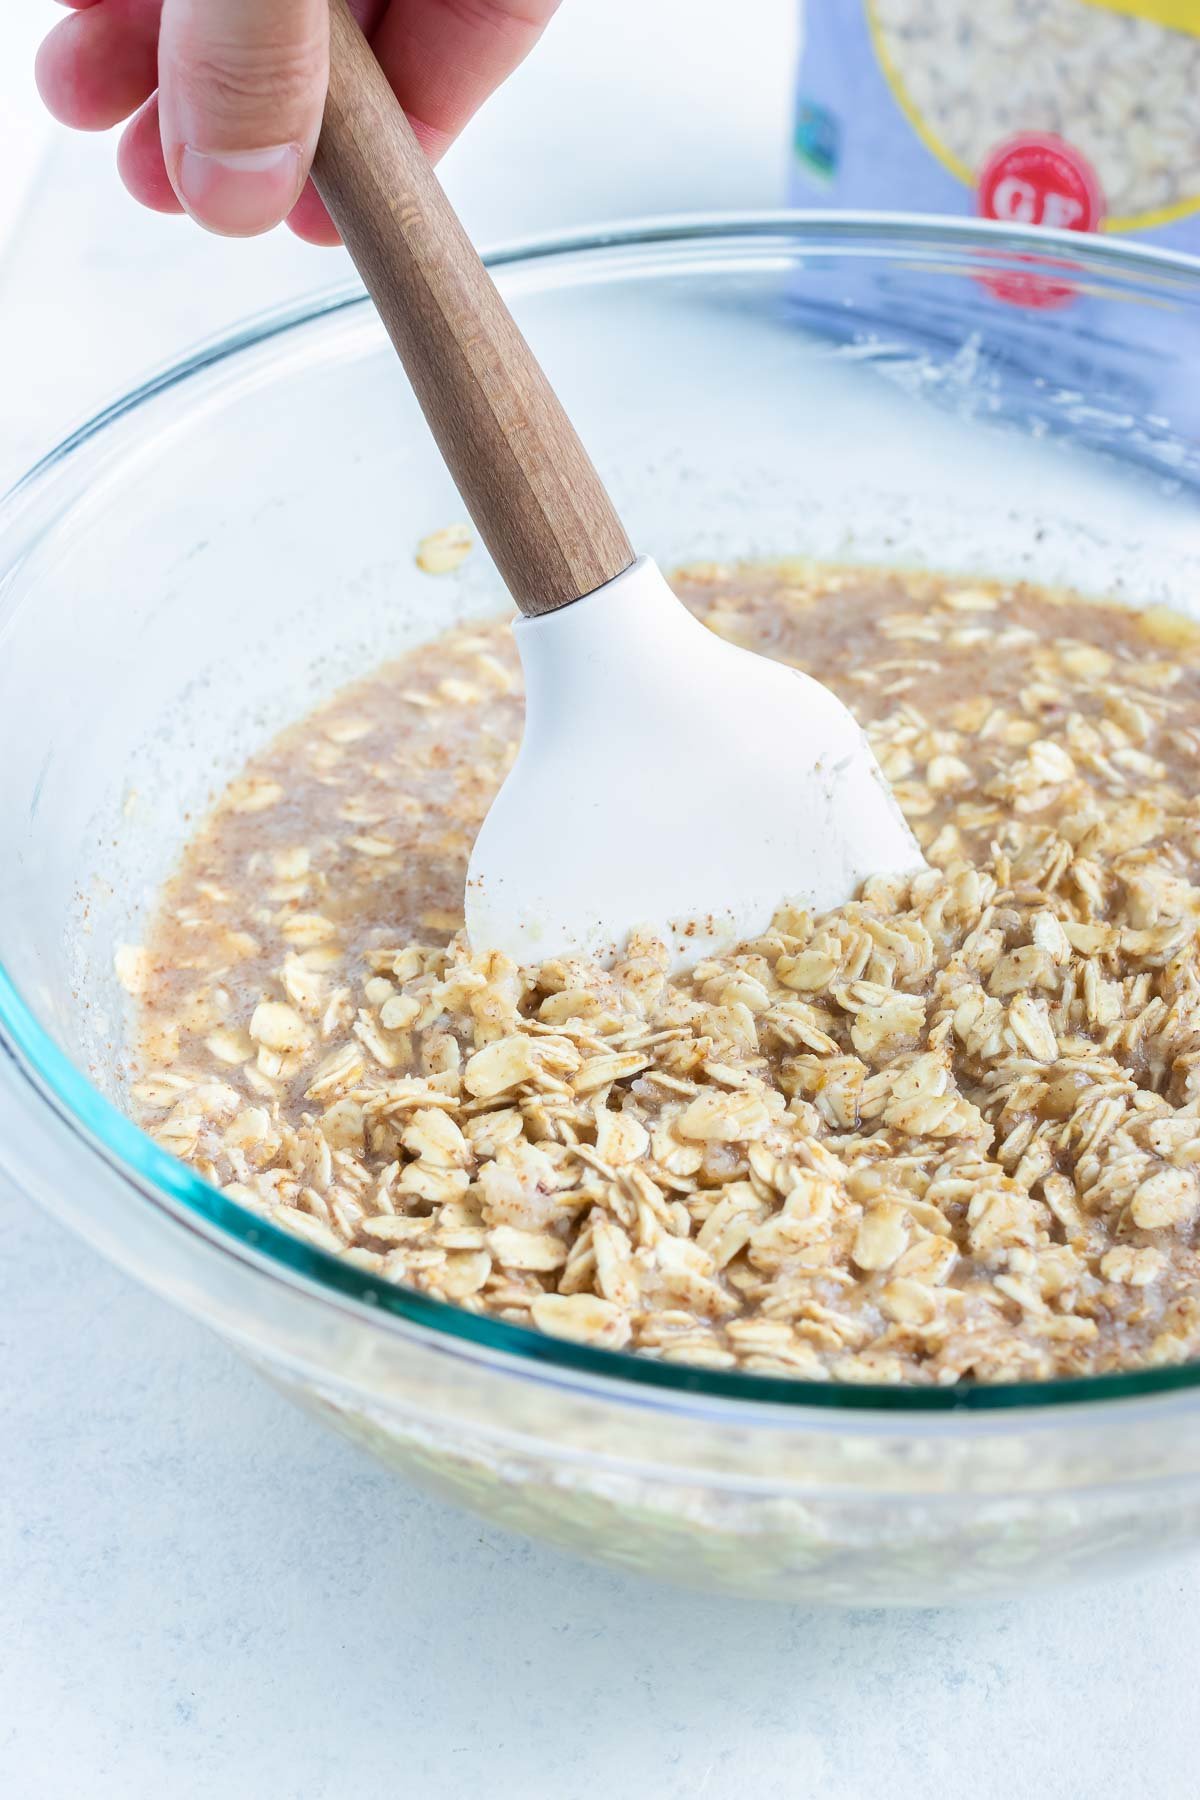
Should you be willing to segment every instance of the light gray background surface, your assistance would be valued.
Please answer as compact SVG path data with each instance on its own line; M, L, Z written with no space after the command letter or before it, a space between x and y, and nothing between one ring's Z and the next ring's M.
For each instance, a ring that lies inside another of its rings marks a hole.
M372 1800L389 1795L738 1800L1049 1796L1182 1800L1197 1793L1200 1560L1115 1584L976 1611L854 1615L767 1609L651 1588L512 1539L408 1490L266 1389L217 1341L103 1264L15 1195L0 1192L0 1792L25 1800ZM795 16L788 0L567 0L542 49L445 164L446 181L479 240L640 212L775 204L781 196ZM121 196L106 144L53 136L30 196L0 214L0 484L110 393L239 315L341 278L344 264L286 238L235 246L138 212ZM34 120L13 69L47 4L0 0L0 165L32 165Z

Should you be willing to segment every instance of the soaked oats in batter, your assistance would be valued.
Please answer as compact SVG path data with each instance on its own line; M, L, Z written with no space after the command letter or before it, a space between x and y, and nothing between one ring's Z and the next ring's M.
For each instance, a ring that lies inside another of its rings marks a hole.
M515 752L521 719L520 675L506 624L451 632L348 688L256 756L218 802L165 891L146 946L118 953L120 975L138 996L141 1039L133 1096L149 1134L248 1208L384 1279L553 1334L666 1359L823 1379L899 1383L1042 1378L1200 1355L1200 888L1200 633L1175 615L1138 615L1029 587L799 565L685 568L675 587L715 632L808 670L857 711L932 866L916 879L875 879L855 902L817 919L786 904L762 938L669 980L661 945L635 939L611 970L563 960L528 969L468 952L461 933L465 868L474 833Z

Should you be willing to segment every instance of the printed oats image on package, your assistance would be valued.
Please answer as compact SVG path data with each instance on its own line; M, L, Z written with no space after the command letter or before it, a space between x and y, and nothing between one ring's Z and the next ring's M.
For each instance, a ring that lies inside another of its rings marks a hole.
M805 7L793 140L791 195L798 206L931 214L1131 240L1188 256L1200 256L1200 0L859 0L809 0ZM1170 325L1148 307L1141 342L1118 352L1111 345L1111 306L1087 283L1011 273L986 284L1009 341L1011 365L1066 384L1101 367L1114 406L1151 421L1169 414L1174 433L1200 438L1200 405L1195 392L1163 378L1157 352ZM852 335L865 318L888 319L887 288L858 273L843 331ZM1089 368L1057 366L1051 313L1068 310ZM923 325L936 337L940 301L934 284Z
M797 196L853 207L870 206L963 214L1068 229L1152 234L1155 242L1195 252L1200 242L1200 0L941 0L811 0L806 10L795 149Z
M969 0L867 0L866 14L882 70L898 103L925 147L969 190L984 216L1079 229L1151 230L1185 218L1200 207L1200 8L1195 0L998 0L984 6Z

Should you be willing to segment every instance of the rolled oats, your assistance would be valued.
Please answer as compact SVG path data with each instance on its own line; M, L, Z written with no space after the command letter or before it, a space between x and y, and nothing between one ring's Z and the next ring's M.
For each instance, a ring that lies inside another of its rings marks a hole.
M436 530L424 537L417 546L416 563L427 574L446 574L457 568L466 560L473 546L473 539L469 526L461 523Z
M912 880L880 879L823 919L786 904L759 940L669 980L664 947L638 936L611 970L561 961L520 970L500 956L472 956L460 930L465 856L519 735L520 682L504 627L452 633L338 698L254 760L189 849L148 944L117 955L143 1021L142 1067L132 1093L151 1135L256 1213L383 1279L591 1346L812 1379L939 1383L1090 1372L1200 1352L1200 831L1193 791L1200 732L1200 633L1180 620L1152 624L1063 595L937 579L795 569L682 572L683 597L741 641L806 667L853 702L922 831L934 866Z

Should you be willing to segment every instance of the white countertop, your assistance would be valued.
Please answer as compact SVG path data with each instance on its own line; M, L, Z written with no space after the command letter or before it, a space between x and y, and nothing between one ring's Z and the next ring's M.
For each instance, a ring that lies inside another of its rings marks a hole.
M0 1192L0 1793L27 1800L372 1800L384 1796L750 1800L850 1800L969 1793L977 1800L1032 1794L1180 1800L1195 1793L1200 1731L1193 1672L1200 1649L1200 1559L1110 1585L976 1611L854 1615L775 1609L675 1594L532 1547L411 1491L268 1391L217 1341L115 1272L15 1195ZM636 212L778 203L782 191L793 6L779 0L568 0L545 44L445 165L447 182L479 239ZM139 212L120 195L106 144L58 136L14 237L0 208L0 484L109 393L239 314L340 279L345 264L286 238L234 246ZM0 167L35 161L32 127L0 84ZM30 31L26 7L19 25L0 19L0 66Z

